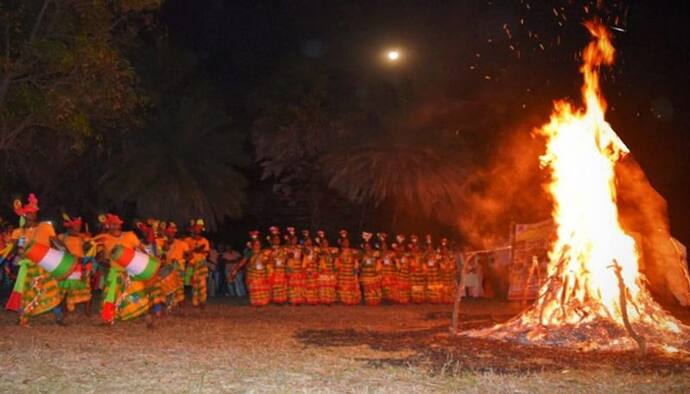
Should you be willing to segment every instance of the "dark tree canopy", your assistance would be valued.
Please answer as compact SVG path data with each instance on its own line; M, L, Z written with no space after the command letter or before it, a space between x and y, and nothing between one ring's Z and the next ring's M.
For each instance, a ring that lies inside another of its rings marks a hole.
M536 221L547 217L551 206L541 187L544 175L537 165L544 143L531 137L532 129L547 120L553 98L579 97L579 52L588 37L580 22L596 16L613 27L618 59L615 67L601 76L610 109L608 117L662 196L668 196L672 230L687 229L686 207L688 164L679 159L687 150L687 92L676 88L688 80L689 58L682 14L646 2L554 0L547 5L530 2L445 2L411 1L393 5L388 1L314 1L120 0L116 1L10 0L0 3L0 186L1 212L8 216L13 195L37 192L52 219L63 209L86 218L111 209L128 218L153 216L183 222L192 217L203 217L219 234L239 242L250 229L272 225L393 231L397 225L419 232L441 232L482 245L506 236L509 221ZM383 49L401 47L404 60L395 64L383 61Z

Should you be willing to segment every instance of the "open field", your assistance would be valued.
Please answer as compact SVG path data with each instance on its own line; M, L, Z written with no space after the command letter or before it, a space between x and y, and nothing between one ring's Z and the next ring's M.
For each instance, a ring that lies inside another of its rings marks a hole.
M168 316L156 321L154 329L147 329L143 321L116 324L112 327L100 326L97 316L69 315L66 328L55 325L50 315L35 319L27 329L16 326L16 314L0 312L0 392L102 392L106 393L141 392L461 392L690 392L690 356L668 357L659 353L641 357L634 353L586 353L529 347L484 340L452 337L448 334L450 307L440 305L361 307L332 306L251 308L240 302L214 302L203 311L187 309L184 316ZM518 305L486 300L464 302L462 320L463 327L485 326L508 319L520 309ZM690 321L690 310L673 311L686 323Z

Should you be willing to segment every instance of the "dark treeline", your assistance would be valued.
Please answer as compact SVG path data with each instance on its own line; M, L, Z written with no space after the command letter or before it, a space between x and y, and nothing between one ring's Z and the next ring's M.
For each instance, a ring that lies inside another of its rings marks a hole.
M34 191L41 199L45 218L56 218L61 210L93 220L99 212L114 210L129 218L154 216L183 223L191 217L203 217L218 237L237 242L244 240L247 230L275 225L326 230L334 235L339 228L444 234L482 247L506 236L510 221L536 221L548 218L550 205L540 185L547 176L537 167L543 144L530 131L547 119L553 99L565 97L578 101L578 55L588 37L580 22L595 15L625 32L614 31L619 60L604 82L610 109L609 118L657 189L668 199L672 228L687 245L690 212L685 201L688 191L688 146L688 93L674 88L688 83L688 34L680 34L686 11L638 1L611 2L599 9L595 0L586 8L568 1L552 1L526 6L526 2L438 2L431 8L428 1L313 1L127 0L100 2L45 0L1 2L0 157L0 213L11 221L11 201L16 195ZM383 49L402 47L402 60L394 65L383 60Z

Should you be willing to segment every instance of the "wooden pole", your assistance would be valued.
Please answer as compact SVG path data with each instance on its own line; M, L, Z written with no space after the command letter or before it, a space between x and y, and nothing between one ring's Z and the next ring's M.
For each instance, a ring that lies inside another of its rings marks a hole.
M642 336L635 332L631 324L630 324L627 312L627 290L621 272L622 268L615 259L613 267L615 274L618 280L620 305L625 328L628 333L637 343L642 355L646 354L646 339Z
M469 254L465 256L461 253L463 265L460 278L456 291L454 304L452 314L451 325L449 329L452 335L458 334L458 324L460 309L461 301L463 296L463 292L465 288L465 281L467 270L469 260L474 257L474 254Z

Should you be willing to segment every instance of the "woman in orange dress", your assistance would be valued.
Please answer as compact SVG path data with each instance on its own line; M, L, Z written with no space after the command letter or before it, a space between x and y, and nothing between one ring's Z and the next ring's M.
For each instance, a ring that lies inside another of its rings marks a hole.
M425 290L426 282L425 271L419 246L418 237L415 235L411 235L409 244L408 245L408 256L410 271L411 299L413 303L420 304L425 302Z
M378 252L373 249L370 242L372 237L372 233L364 232L362 236L364 241L360 259L360 281L362 286L364 302L366 305L373 306L380 305L382 296L381 291L381 281L380 272L381 270Z
M270 301L270 287L268 281L267 265L270 255L268 251L262 249L258 231L249 232L251 237L249 254L239 266L246 265L247 285L248 285L250 305L257 307L267 306Z
M304 230L303 233L304 238L303 242L302 257L303 266L305 270L306 277L305 296L306 305L315 305L319 304L318 267L318 248L314 247L308 230Z
M386 302L395 302L396 282L395 251L389 249L387 242L387 233L378 233L377 236L379 241L378 245L379 259L379 263L381 267L381 278L382 300Z
M357 276L359 267L356 250L350 248L350 242L348 238L347 230L341 230L339 239L340 249L336 262L337 282L337 288L338 298L341 303L345 305L359 305L361 302L361 292Z
M306 276L302 260L302 250L298 242L294 227L288 227L287 230L286 240L287 244L285 248L286 252L287 264L288 292L288 299L291 305L299 306L305 302L305 296Z
M318 275L319 297L319 301L321 304L328 305L335 303L337 298L336 291L337 282L335 272L335 257L323 230L318 231L316 240L319 246L318 261Z
M426 287L425 289L427 302L437 304L442 302L443 294L443 285L441 281L439 267L439 255L435 249L434 251L431 235L427 235L425 248L423 256L426 275Z
M410 301L410 292L411 288L410 283L410 261L408 253L405 250L405 242L406 238L403 234L396 235L396 243L392 244L392 248L395 252L396 280L395 302L399 304L408 304Z
M281 244L281 237L279 229L273 225L270 230L271 234L269 240L271 244L270 253L270 265L272 272L270 273L271 297L273 303L279 304L283 304L288 301L288 297L287 262L286 249Z

